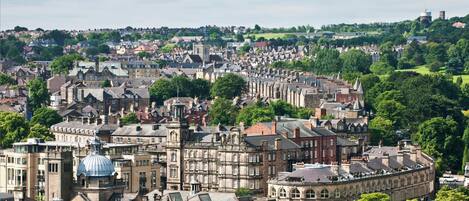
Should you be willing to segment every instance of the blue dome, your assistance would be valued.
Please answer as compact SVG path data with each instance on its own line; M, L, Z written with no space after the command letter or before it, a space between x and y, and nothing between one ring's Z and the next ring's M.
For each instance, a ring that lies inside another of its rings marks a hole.
M102 177L111 176L114 174L115 170L114 171L114 166L111 160L101 155L95 154L91 154L84 158L80 163L77 170L77 176L83 175L89 177Z

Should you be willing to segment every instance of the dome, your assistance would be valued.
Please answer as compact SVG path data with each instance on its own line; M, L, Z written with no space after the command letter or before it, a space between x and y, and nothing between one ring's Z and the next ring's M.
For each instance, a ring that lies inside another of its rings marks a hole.
M112 161L104 156L97 154L91 154L84 158L80 163L77 170L77 176L78 176L82 174L85 176L90 177L102 177L111 176L115 173L114 166L112 162Z

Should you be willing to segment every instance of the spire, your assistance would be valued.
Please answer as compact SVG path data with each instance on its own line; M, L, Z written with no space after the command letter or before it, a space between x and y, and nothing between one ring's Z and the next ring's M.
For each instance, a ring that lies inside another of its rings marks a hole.
M359 77L357 77L354 83L353 88L355 90L359 89L358 88L358 84L359 86L360 82L358 78Z
M357 93L363 94L364 90L363 92L362 84L359 82L357 89L356 88Z
M360 110L361 108L361 106L358 100L355 100L353 106L353 110Z

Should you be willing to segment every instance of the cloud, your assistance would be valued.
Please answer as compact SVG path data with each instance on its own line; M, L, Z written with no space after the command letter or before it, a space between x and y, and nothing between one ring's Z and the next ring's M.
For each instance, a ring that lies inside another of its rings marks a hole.
M157 27L161 26L180 27L196 27L206 25L243 25L252 26L256 24L271 27L285 27L309 24L317 27L325 24L340 23L349 23L395 21L416 18L420 12L427 8L433 11L435 16L439 10L446 10L449 16L460 16L468 14L469 0L419 0L415 1L401 0L239 0L235 1L231 0L78 0L5 0L0 2L0 30L9 29L17 25L25 26L29 28L66 29L111 28L130 26L137 27Z

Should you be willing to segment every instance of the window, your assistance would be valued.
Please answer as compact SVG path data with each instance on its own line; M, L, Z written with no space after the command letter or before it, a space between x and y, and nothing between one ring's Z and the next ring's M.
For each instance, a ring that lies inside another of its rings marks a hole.
M299 199L300 197L300 191L297 189L295 188L291 190L291 198L295 199Z
M178 178L177 173L177 167L171 167L170 170L170 177L173 178Z
M337 189L336 188L334 195L335 193L335 198L340 198L340 191Z
M55 173L58 172L58 164L54 163L50 163L48 166L48 171L51 172Z
M151 186L152 188L156 188L157 184L156 171L152 171L151 174Z
M320 194L321 199L325 199L329 198L329 193L327 189L323 189Z
M271 187L270 192L270 196L272 197L276 197L277 195L276 196L277 192L276 194L276 189L273 187Z
M279 196L282 198L285 198L286 196L286 190L284 188L280 188L279 192Z
M126 187L126 189L129 189L129 183L130 177L130 173L124 173L123 176L123 181Z
M171 160L172 162L176 162L177 161L177 157L176 152L172 152L171 155Z
M310 189L306 191L306 198L312 199L316 198L314 190Z
M330 145L333 146L334 144L334 140L332 139L330 139Z

